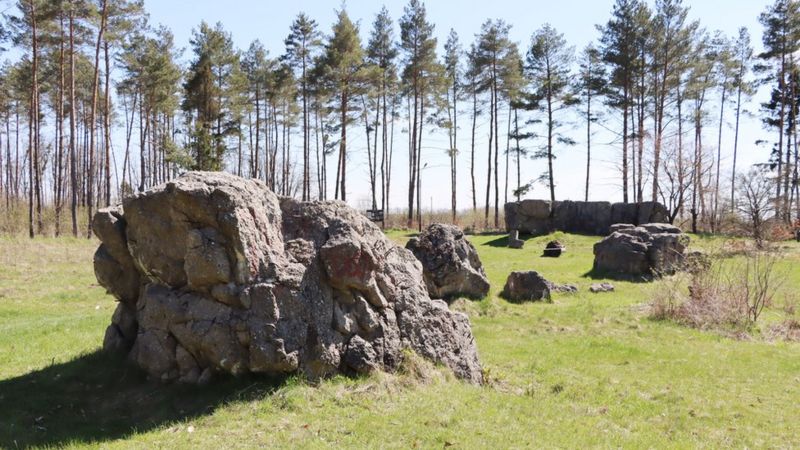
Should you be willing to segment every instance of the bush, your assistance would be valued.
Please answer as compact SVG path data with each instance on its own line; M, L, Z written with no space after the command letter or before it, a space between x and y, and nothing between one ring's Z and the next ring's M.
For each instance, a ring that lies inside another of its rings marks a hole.
M742 330L752 327L758 320L764 309L772 303L781 283L774 268L778 257L775 253L754 252L744 257L744 262L727 265L721 264L718 258L716 263L674 278L672 284L666 289L660 289L650 304L650 317L656 320L671 320L684 325L700 329L718 329L731 327Z

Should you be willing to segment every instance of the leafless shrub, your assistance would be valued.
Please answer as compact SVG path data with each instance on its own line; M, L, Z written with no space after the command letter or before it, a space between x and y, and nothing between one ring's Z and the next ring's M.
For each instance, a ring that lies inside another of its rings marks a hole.
M759 251L754 241L741 239L731 239L725 241L723 245L718 249L717 254L720 258L732 258L738 256L746 256Z
M744 217L748 223L750 233L760 248L766 237L766 227L768 215L772 209L772 185L774 184L765 171L755 168L749 172L738 176L737 188L738 194L737 208Z
M796 342L800 342L800 322L794 319L788 319L780 323L771 325L765 334L768 340L780 340Z
M735 288L733 293L738 300L746 309L749 321L752 325L758 320L765 307L771 305L782 282L777 275L775 267L778 257L773 253L756 253L746 258L746 263L738 266L739 270L735 272L730 284Z
M781 282L775 269L775 264L778 258L775 253L755 252L744 257L744 261L726 265L717 263L706 269L694 271L674 279L671 285L658 291L650 304L650 317L656 320L671 320L697 329L711 329L732 328L740 330L748 329L757 322L765 307L770 306L780 287Z

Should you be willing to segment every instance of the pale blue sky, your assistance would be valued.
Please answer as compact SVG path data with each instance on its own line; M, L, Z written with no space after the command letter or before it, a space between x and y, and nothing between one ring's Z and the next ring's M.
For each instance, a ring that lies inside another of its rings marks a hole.
M565 35L566 39L579 50L599 36L594 25L608 21L614 0L591 1L581 0L542 1L538 0L502 0L478 1L427 0L426 5L430 19L435 25L440 47L450 29L456 29L466 47L486 19L503 19L513 25L511 36L525 49L532 33L547 21ZM260 39L274 57L281 54L290 23L299 12L304 11L318 22L322 31L328 33L335 17L333 12L341 7L340 1L325 1L185 0L145 1L153 23L162 23L174 31L179 46L187 48L191 30L203 20L213 23L219 21L231 32L236 45L245 50L253 39ZM686 0L692 19L698 19L707 30L720 30L733 37L740 26L749 27L757 51L760 47L762 29L756 18L772 1L764 0ZM423 174L423 203L427 209L432 199L435 208L447 208L449 204L448 160L443 150L447 145L446 134L437 133L425 136L423 159L432 167ZM577 121L575 136L579 143L576 147L559 150L560 156L556 164L557 198L582 199L585 158L583 125ZM593 200L621 201L620 179L616 166L620 149L600 143L609 141L609 136L597 135L591 196ZM359 126L354 128L355 136L348 173L350 203L358 207L368 196L366 159L364 155L365 139ZM740 142L743 165L764 160L767 150L753 145L756 140L768 137L756 117L744 120ZM362 39L366 41L373 19L383 3L367 0L348 0L346 6L351 18L360 22ZM392 207L404 206L407 165L403 144L407 138L398 132ZM461 154L459 159L460 181L459 204L463 207L469 203L468 180L468 140L460 140ZM526 160L523 165L523 180L537 177L546 167L544 160ZM482 156L476 170L479 200L485 195L485 164ZM395 21L401 16L406 1L393 1L385 3ZM716 148L716 126L709 123L705 140ZM729 155L732 144L732 130L726 129L722 152ZM486 118L478 133L482 136L479 155L485 156ZM545 198L547 194L545 186L537 185L529 197ZM461 136L466 138L468 117L461 118ZM615 119L608 118L608 126L617 128ZM725 156L722 163L724 171L730 162ZM757 98L748 108L757 111ZM183 59L191 57L187 49Z

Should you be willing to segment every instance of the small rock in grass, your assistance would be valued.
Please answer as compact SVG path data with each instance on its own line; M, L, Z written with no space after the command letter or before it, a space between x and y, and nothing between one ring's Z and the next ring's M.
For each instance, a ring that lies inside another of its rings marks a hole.
M601 283L597 284L593 284L590 288L590 292L595 293L599 293L614 292L615 288L612 284L608 283Z
M544 257L552 257L556 258L561 257L562 253L566 251L566 249L564 245L558 241L552 241L546 244L543 254Z
M535 271L528 271L526 272L512 272L508 277L502 295L507 300L519 302L524 301L536 301L540 300L551 301L551 288L552 284Z
M551 292L555 292L567 294L573 294L578 293L579 290L577 286L573 284L567 284L561 285L555 284L551 284L550 288Z

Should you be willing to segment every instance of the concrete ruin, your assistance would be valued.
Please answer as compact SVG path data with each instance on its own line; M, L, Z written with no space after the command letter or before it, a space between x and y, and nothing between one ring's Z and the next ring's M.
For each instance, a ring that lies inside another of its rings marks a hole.
M657 202L626 203L563 201L552 202L544 200L524 200L519 202L512 202L505 205L505 219L507 231L517 230L521 233L537 236L544 235L557 231L606 236L613 224L624 223L634 225L669 222L669 212L664 206Z

